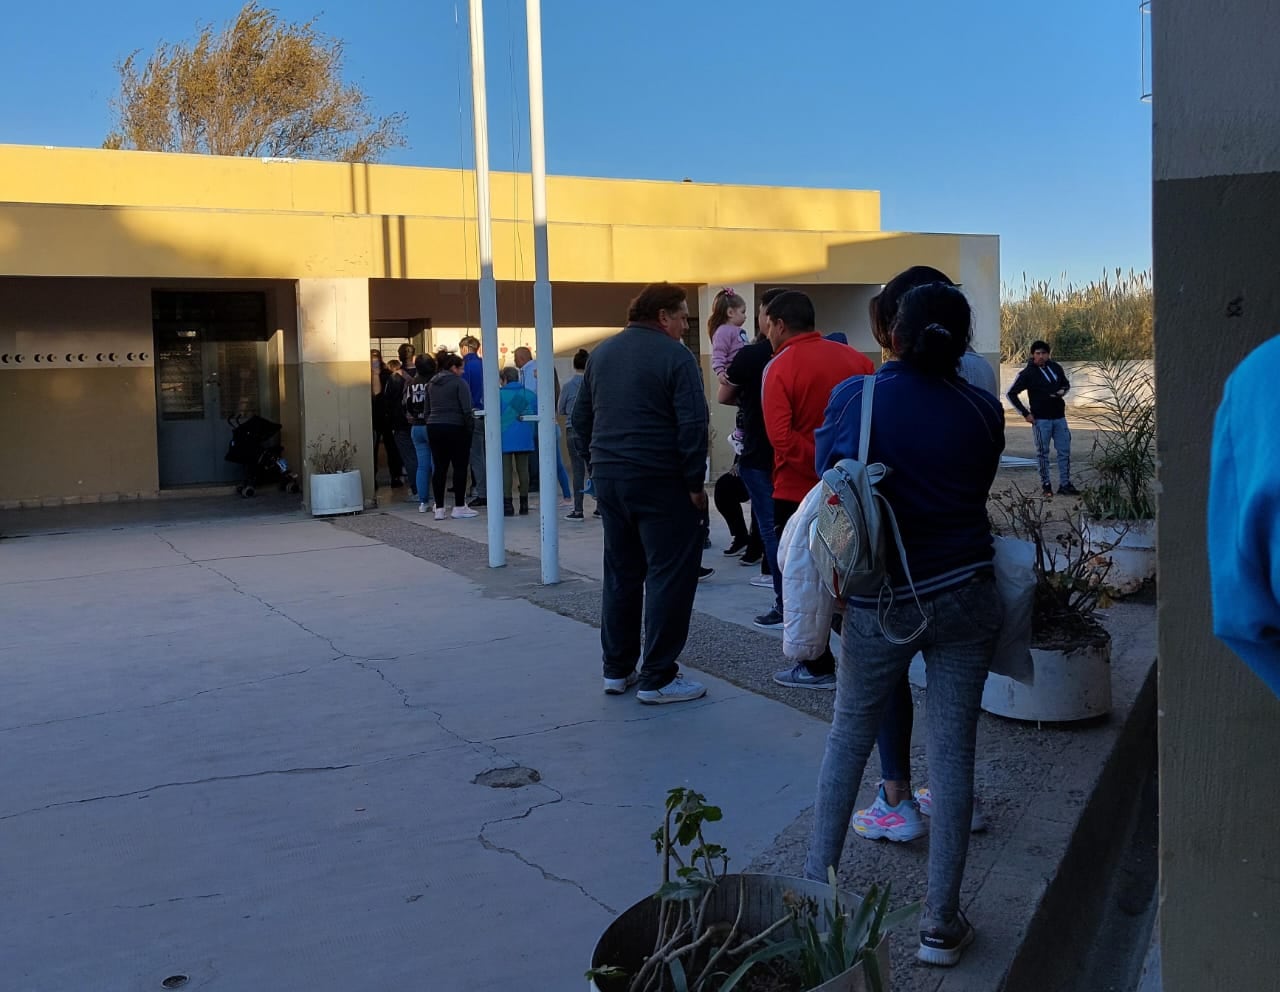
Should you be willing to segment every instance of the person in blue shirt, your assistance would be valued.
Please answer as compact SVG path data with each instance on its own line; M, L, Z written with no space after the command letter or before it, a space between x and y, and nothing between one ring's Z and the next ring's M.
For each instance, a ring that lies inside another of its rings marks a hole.
M896 554L889 560L889 579L894 595L885 602L850 597L845 606L834 713L820 772L805 876L819 881L839 863L862 777L888 704L917 651L924 653L928 683L928 757L933 789L927 892L921 917L917 958L928 964L953 966L973 939L974 930L960 910L960 892L971 826L975 745L981 697L1003 616L992 567L994 550L986 503L1005 443L1003 413L996 397L961 380L957 365L972 337L972 312L959 288L937 282L914 288L903 296L887 339L894 357L877 371L868 463L883 463L890 472L878 488L894 512L913 582ZM833 389L823 423L816 433L816 468L822 473L843 458L858 458L864 376L854 376ZM918 622L916 595L926 624L910 637Z
M471 334L460 339L459 350L463 359L462 378L469 388L473 411L484 410L483 385L483 364L479 352L481 345L480 340ZM466 505L473 508L486 506L486 466L484 422L482 417L474 417L472 428L472 437L469 460L469 466L473 482L472 500Z
M526 415L537 414L536 393L522 385L518 369L508 366L501 371L500 407L503 462L504 516L512 516L515 512L513 501L513 475L519 479L519 513L524 516L529 513L530 471L529 466L530 454L534 449L536 423L520 419Z
M1280 394L1276 389L1276 372L1280 367L1280 336L1253 350L1228 378L1216 417L1211 458L1208 510L1208 541L1214 633L1267 684L1273 693L1280 695L1280 438L1274 427L1280 419Z

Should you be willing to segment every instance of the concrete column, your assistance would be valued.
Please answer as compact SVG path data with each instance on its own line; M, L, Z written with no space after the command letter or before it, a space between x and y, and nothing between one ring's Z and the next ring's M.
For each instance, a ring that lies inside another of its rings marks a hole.
M975 236L966 236L962 241L960 271L947 274L959 282L973 309L973 349L989 361L999 377L1000 361L1000 277L999 238L995 236Z
M309 501L309 469L305 457L308 446L322 435L352 442L357 447L356 465L362 474L366 507L374 506L375 483L372 439L371 374L369 351L369 280L361 278L339 279L300 279L297 285L298 329L303 485L304 500Z
M711 368L711 340L707 330L707 321L711 312L713 299L722 288L729 286L743 298L747 305L747 318L744 329L749 340L753 340L756 333L756 304L754 283L730 282L713 282L699 287L696 305L696 337L698 344L698 358L703 371L710 411L711 441L710 447L711 481L732 466L734 455L727 438L735 427L737 408L719 404L716 399L719 383Z
M1154 167L1153 220L1159 487L1158 595L1161 929L1162 974L1165 992L1276 988L1280 957L1274 922L1280 918L1280 764L1280 700L1213 634L1205 533L1211 437L1224 381L1241 359L1280 328L1280 229L1273 220L1280 205L1280 77L1277 73L1273 40L1280 35L1280 9L1273 0L1162 0L1153 11ZM1258 431L1275 431L1263 418Z

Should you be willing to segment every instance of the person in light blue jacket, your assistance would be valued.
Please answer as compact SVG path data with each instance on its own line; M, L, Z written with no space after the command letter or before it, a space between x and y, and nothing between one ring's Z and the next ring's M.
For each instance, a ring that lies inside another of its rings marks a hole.
M537 414L536 394L521 384L519 371L513 367L505 367L501 373L500 405L503 463L504 515L510 516L515 514L512 488L514 475L519 478L520 514L527 515L529 511L530 472L529 468L530 454L535 448L535 422L521 420L523 416Z
M1280 336L1261 345L1242 361L1227 381L1216 418L1211 459L1208 512L1208 537L1214 634L1236 653L1275 693L1280 696L1280 435L1275 428L1280 418L1280 396L1275 387L1280 361Z

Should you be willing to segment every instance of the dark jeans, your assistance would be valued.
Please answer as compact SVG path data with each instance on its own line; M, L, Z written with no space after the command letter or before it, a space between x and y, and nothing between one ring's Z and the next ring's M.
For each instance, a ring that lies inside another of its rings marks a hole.
M777 551L777 543L781 537L786 524L797 511L800 504L794 501L773 497L773 509L775 532L775 562ZM804 663L805 668L813 675L827 675L834 674L836 670L836 662L828 641L822 655L818 658ZM781 603L781 587L780 578L775 581L775 590Z
M632 672L641 658L642 615L644 638L639 689L660 689L672 681L679 672L677 660L687 640L702 551L703 520L680 480L641 478L623 480L594 478L595 495L602 514L604 571L601 636L604 678L622 679Z
M713 492L713 501L717 510L727 523L734 543L746 542L748 554L753 556L762 552L764 547L757 518L753 512L750 530L748 529L741 505L749 500L749 493L740 475L733 472L726 472L717 479Z
M910 782L911 777L911 764L910 749L913 726L913 701L908 677L905 673L890 695L877 736L877 748L879 752L882 781Z
M374 466L376 471L378 442L385 448L387 465L392 485L403 476L404 470L402 459L391 428L384 424L379 424L375 429L374 454Z
M410 427L406 427L402 429L398 428L393 431L394 441L401 458L404 474L408 480L413 492L417 493L417 472L418 468L416 450L412 440Z
M740 466L740 475L750 498L754 520L758 525L763 542L764 558L772 577L775 594L775 608L782 613L782 578L777 559L778 541L778 531L775 527L772 475L771 471Z
M583 512L583 491L586 480L586 464L578 452L575 434L571 429L567 429L566 434L572 477L572 495L574 503L574 511L579 513Z
M433 462L433 492L436 509L445 508L445 487L449 469L453 468L453 487L455 506L464 506L468 466L471 450L472 428L445 424L437 424L426 427Z

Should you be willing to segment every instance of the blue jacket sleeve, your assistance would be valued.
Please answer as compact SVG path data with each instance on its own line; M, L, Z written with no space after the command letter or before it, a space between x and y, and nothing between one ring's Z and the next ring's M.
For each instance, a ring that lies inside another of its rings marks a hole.
M1263 679L1275 694L1280 695L1280 602L1276 601L1280 582L1280 443L1265 425L1273 425L1280 414L1274 392L1260 388L1255 395L1235 376L1229 381L1216 419L1212 451L1208 516L1208 536L1214 633Z

